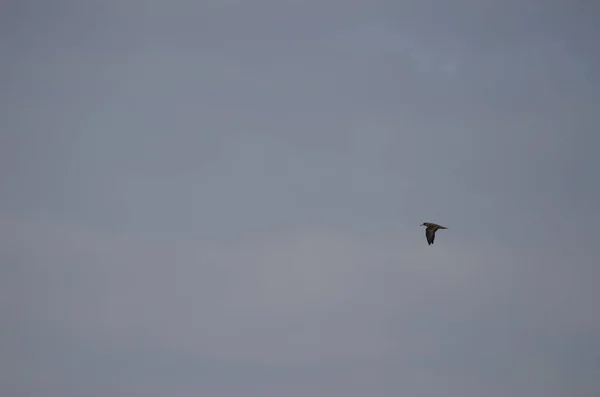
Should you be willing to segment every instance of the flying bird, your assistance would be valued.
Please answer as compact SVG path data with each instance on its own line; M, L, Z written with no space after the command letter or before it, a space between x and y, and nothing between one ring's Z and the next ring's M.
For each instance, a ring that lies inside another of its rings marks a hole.
M420 226L426 226L426 238L429 246L430 245L434 243L435 236L435 232L440 229L447 229L447 227L441 226L434 223L426 222L425 222Z

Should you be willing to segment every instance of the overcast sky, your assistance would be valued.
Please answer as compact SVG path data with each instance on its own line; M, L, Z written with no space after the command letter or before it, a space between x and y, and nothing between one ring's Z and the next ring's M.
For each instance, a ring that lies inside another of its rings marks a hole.
M5 397L37 397L392 397L595 397L600 395L600 230L600 111L599 6L592 1L516 0L362 0L154 0L52 1L14 0L0 5L0 392ZM447 226L428 247L421 222L434 222Z

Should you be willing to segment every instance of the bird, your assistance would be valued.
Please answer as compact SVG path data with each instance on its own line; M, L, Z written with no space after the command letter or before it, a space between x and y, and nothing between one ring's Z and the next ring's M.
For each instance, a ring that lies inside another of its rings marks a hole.
M448 228L434 223L429 222L425 222L420 226L425 226L426 228L426 238L429 246L430 245L434 243L435 236L435 232L440 229L446 229Z

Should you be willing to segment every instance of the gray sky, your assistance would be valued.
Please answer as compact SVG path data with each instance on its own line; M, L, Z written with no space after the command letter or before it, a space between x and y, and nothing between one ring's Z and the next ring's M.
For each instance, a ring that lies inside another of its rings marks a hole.
M600 220L600 142L599 9L591 2L514 0L404 1L308 0L36 1L6 1L0 13L0 313L4 319L0 339L0 390L6 397L167 397L280 397L438 396L459 397L595 397L600 395L599 231L594 227ZM431 220L449 227L428 247L420 223Z

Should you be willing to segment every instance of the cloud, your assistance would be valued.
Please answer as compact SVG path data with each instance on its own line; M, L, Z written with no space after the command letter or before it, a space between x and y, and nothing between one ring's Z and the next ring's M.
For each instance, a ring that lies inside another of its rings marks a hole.
M281 362L343 356L370 358L385 354L399 339L391 331L398 323L407 322L427 305L462 304L469 294L483 287L499 269L485 252L451 243L451 237L438 243L446 251L424 250L422 233L364 240L329 230L292 230L283 234L257 236L229 244L175 240L156 241L139 235L122 235L74 227L62 227L17 223L12 226L12 241L5 248L32 261L34 277L20 276L26 290L43 300L56 317L75 333L123 346L129 344L197 354L237 362ZM417 340L401 348L420 345Z
M422 1L395 2L279 1L251 2L147 2L105 2L94 6L64 2L6 11L5 28L12 32L2 46L7 64L2 99L3 160L0 202L0 309L3 321L0 381L5 393L28 396L109 395L295 396L421 395L470 396L598 396L598 251L592 226L598 215L594 144L598 122L593 29L597 26L577 8L554 4L537 8L537 2L455 2L444 9ZM420 223L429 220L450 226L428 247Z

